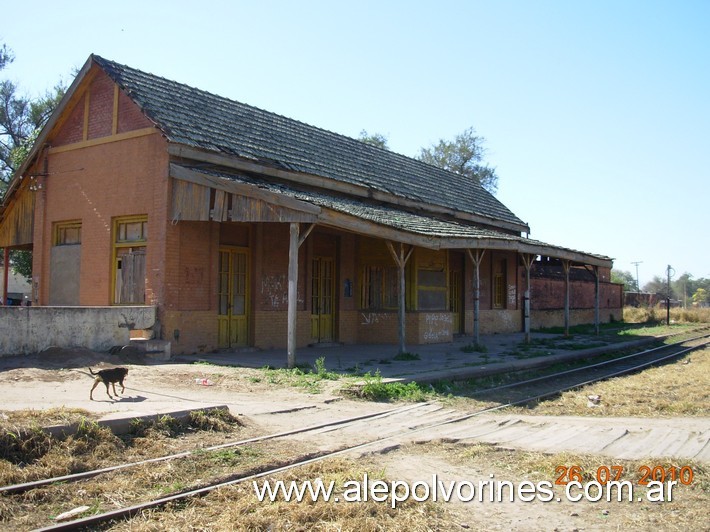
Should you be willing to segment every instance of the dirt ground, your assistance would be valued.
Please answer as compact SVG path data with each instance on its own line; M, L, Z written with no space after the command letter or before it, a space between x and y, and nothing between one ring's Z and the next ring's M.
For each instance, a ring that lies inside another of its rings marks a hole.
M346 417L366 411L387 410L391 405L347 401L334 390L339 384L333 381L326 381L321 393L305 393L299 389L283 385L276 378L266 379L262 370L201 364L172 363L146 364L137 356L129 354L114 356L82 349L52 349L41 354L25 357L0 357L0 411L62 407L83 409L102 417L128 417L173 412L225 404L234 415L256 417L258 423L264 423L264 430L275 432L340 417ZM118 400L110 399L102 383L93 391L93 400L88 400L94 379L88 372L89 367L95 370L119 365L127 367L129 372L124 382L126 389Z
M242 416L264 433L274 433L308 425L315 425L370 412L381 412L393 408L392 404L365 402L346 398L337 393L338 381L329 381L319 393L310 393L267 378L262 370L201 364L166 363L146 365L128 353L114 357L85 350L54 349L32 357L0 359L0 411L60 407L85 409L100 416L136 416L224 405L235 415ZM518 502L451 507L464 529L479 529L484 521L488 530L616 530L608 515L614 506L570 503L531 504ZM475 468L448 460L445 454L425 452L411 442L427 440L426 434L418 433L407 441L395 440L362 452L372 464L386 469L390 478L412 481L428 479L434 474L450 479L478 482L494 475L504 480L509 472L499 466L479 465ZM373 436L380 436L429 421L460 415L453 408L440 405L423 405L407 413L359 425L353 430L332 430L302 437L303 441L321 448L337 448ZM93 380L86 368L90 366L95 370L122 364L129 368L125 393L117 400L109 399L102 384L94 390L94 401L88 399ZM690 431L697 431L699 424L706 435L710 430L708 418L677 418L673 422ZM431 436L438 441L448 437L440 432ZM618 429L623 431L628 420L620 419ZM570 440L569 434L560 431L561 438Z

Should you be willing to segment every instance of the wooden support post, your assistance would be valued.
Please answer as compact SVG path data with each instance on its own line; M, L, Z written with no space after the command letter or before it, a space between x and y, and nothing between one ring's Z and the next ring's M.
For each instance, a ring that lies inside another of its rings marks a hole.
M474 266L474 276L473 280L474 296L474 344L478 347L480 336L480 267L485 250L480 249L476 249L474 254L471 249L467 249L466 251Z
M531 284L530 279L530 270L535 257L534 255L526 254L522 254L522 258L526 273L526 286L524 294L524 325L525 343L530 343L531 339L531 334L530 329L531 325L530 314L530 300L531 296L530 291Z
M570 265L570 261L563 258L562 264L565 276L565 287L564 310L564 333L565 337L569 337L570 315L570 283L569 279Z
M595 334L598 335L600 334L600 291L599 270L599 266L594 266L595 286Z
M289 254L288 277L288 308L287 317L288 321L287 332L287 354L288 368L294 368L296 364L296 337L297 329L296 325L297 315L297 293L298 275L299 223L291 222L290 227Z
M2 304L7 305L8 292L9 284L9 271L10 267L9 256L9 248L5 247L3 250L4 265L3 278L3 291Z
M398 267L399 273L399 301L398 308L399 342L399 354L406 353L405 339L406 305L406 283L405 272L406 264L415 248L412 245L406 254L403 242L399 244L399 252L395 251L394 246L389 240L385 242L394 260Z
M315 223L311 224L310 224L308 228L302 233L300 235L298 239L298 245L299 249L300 247L305 241L315 227Z
M300 247L304 242L315 226L315 224L311 224L303 233L299 235L300 231L299 223L291 222L290 226L288 280L287 337L287 360L288 368L293 369L296 364L297 315L297 296L298 274L298 252Z

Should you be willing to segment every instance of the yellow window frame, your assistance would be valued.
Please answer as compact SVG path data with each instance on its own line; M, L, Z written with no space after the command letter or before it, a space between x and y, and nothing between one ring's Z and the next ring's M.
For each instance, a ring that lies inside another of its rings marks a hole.
M396 266L379 262L373 262L362 266L360 274L360 310L395 310L398 306L398 272ZM379 304L370 298L371 292L372 288L379 296ZM379 277L374 280L373 277Z
M80 220L73 220L75 221L60 222L54 223L53 237L52 241L54 246L73 245L81 244L81 231L82 225ZM77 238L73 239L71 237L72 234L78 234ZM74 240L68 242L67 240Z

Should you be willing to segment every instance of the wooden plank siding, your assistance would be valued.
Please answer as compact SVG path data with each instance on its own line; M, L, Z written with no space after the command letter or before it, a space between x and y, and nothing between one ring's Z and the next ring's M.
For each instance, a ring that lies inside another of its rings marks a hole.
M263 200L231 194L231 221L240 222L299 222L308 223L315 222L317 218L312 214L301 212L285 207L270 204Z
M35 193L27 188L23 186L20 193L15 194L13 202L4 210L2 223L0 225L0 247L12 247L16 246L29 245L33 243L34 214L35 206Z
M261 199L230 193L192 182L174 178L173 184L172 203L172 220L177 221L212 221L223 222L227 221L238 222L285 222L312 223L317 220L317 216L311 213L303 212L286 207L275 205Z
M182 220L195 221L210 221L210 188L193 183L179 180L174 180L173 184L172 205L172 219L176 221Z

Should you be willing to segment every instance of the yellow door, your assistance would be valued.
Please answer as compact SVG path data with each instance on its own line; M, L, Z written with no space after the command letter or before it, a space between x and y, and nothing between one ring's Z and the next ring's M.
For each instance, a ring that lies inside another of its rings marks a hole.
M248 260L248 250L236 248L221 248L219 252L219 278L218 331L219 347L224 348L248 346L248 294L249 281Z
M453 333L456 334L463 333L462 306L463 293L462 290L462 278L461 271L453 270L450 273L450 279L449 290L450 288L449 298L450 310L452 314L452 321Z
M315 257L312 262L312 272L311 337L315 342L329 342L335 339L334 331L335 319L335 292L334 259L325 257Z

